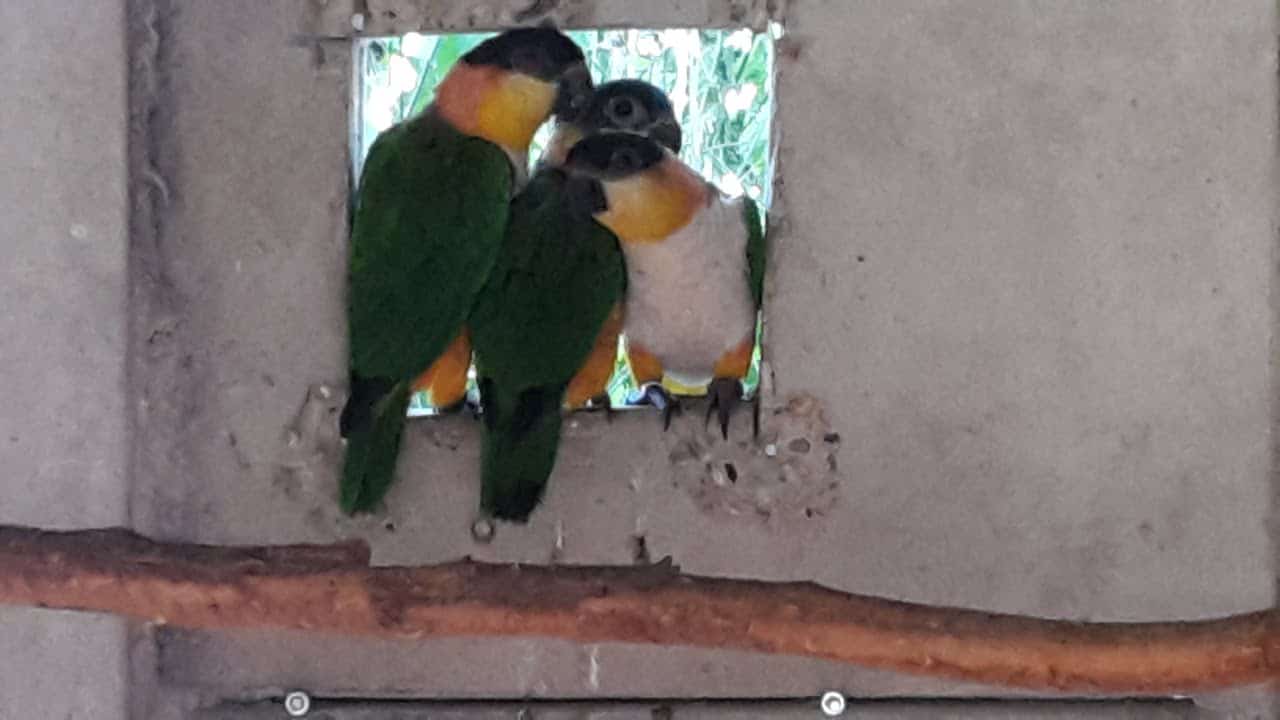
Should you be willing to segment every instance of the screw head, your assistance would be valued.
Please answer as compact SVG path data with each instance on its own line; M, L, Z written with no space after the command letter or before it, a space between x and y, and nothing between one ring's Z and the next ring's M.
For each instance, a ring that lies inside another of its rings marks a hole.
M488 544L492 541L496 533L496 527L493 521L486 517L480 517L474 521L471 527L471 534L475 542L483 544Z
M297 718L306 716L309 711L311 703L310 697L306 692L300 691L292 691L285 696L284 703L285 708L289 716Z
M823 713L828 717L838 717L842 715L846 709L847 705L846 699L840 692L834 691L829 691L824 693L820 701L820 706Z

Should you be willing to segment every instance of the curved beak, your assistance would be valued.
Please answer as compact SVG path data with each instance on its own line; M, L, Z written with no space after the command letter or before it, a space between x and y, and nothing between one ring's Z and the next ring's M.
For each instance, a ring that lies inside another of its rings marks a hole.
M666 119L652 125L647 134L654 141L670 150L676 155L680 152L682 144L682 132L678 123L673 119Z
M594 88L590 72L584 64L578 63L568 68L560 77L557 84L557 95L553 113L557 119L564 121L573 121L587 106Z
M564 189L571 211L583 218L588 218L597 213L606 211L608 207L607 197L602 184L599 180L584 175L570 174Z

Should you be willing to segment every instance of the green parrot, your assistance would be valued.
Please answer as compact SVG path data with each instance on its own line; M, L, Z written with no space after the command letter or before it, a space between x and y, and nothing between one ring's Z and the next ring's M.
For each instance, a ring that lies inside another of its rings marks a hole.
M539 168L525 190L512 202L505 241L496 264L469 320L475 351L483 421L481 459L481 509L484 514L507 521L524 522L539 503L556 459L563 411L585 407L589 401L607 403L607 384L615 364L626 276L622 253L614 234L592 219L589 207L574 207L565 191L566 175L558 166L570 145L580 138L603 132L633 132L648 135L673 151L679 151L682 137L669 100L658 88L640 81L624 80L599 85L583 113L571 121L560 120Z
M624 329L626 350L633 372L652 403L664 409L664 425L678 402L673 395L696 394L702 386L709 397L708 415L717 410L722 433L727 440L730 413L742 397L742 381L749 369L754 348L756 322L763 294L767 240L758 207L749 197L729 199L663 147L642 136L618 133L594 135L573 146L565 162L576 204L590 206L595 218L619 238L628 274Z
M350 393L340 418L340 433L347 441L339 504L346 513L371 510L392 484L410 395L414 389L426 390L437 407L462 402L471 352L465 320L488 277L505 235L509 203L525 177L528 146L536 130L553 114L568 117L582 110L592 85L581 48L552 27L512 29L482 43L460 59L438 87L436 100L423 114L386 130L375 140L362 171L351 230L348 300Z

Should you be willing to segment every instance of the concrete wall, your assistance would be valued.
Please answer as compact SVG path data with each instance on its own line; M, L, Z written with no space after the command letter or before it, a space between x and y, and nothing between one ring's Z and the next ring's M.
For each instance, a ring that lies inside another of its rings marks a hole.
M1081 5L1069 3L810 3L797 4L788 18L796 56L781 67L779 108L787 231L776 249L769 348L780 394L820 389L833 423L846 439L840 458L846 513L823 537L827 547L867 548L837 571L888 594L1019 611L1107 619L1187 616L1269 605L1274 594L1267 523L1270 501L1275 184L1275 3Z
M922 601L1091 619L1196 617L1268 606L1273 600L1272 550L1266 527L1271 502L1271 257L1274 240L1275 26L1271 3L1241 1L1211 12L1194 3L1089 7L1052 4L809 2L789 4L779 70L779 229L769 293L766 437L783 449L775 460L748 443L719 444L692 421L662 435L652 415L630 413L610 426L584 416L569 433L546 506L527 528L502 528L492 546L475 545L467 531L475 509L476 432L467 418L415 422L386 513L348 521L332 507L338 451L331 428L343 374L341 302L347 63L346 46L289 47L289 9L248 3L183 3L173 19L174 204L166 233L181 250L172 256L173 277L187 303L175 347L190 411L145 436L180 444L189 473L143 479L137 489L160 531L206 541L320 540L363 534L383 562L425 562L464 555L524 561L629 562L641 534L652 557L670 556L691 572L816 579L836 586ZM860 672L821 663L713 653L533 642L350 643L311 637L166 634L163 661L169 681L224 689L299 684L339 693L443 696L792 695L839 686L870 694L972 692L967 688ZM369 17L379 32L502 22L501 12L457 15L454 5L407 3ZM741 467L742 482L722 487L702 456ZM607 10L585 16L580 3L561 10L574 24L611 24ZM326 4L332 34L349 21L340 4ZM808 454L789 450L796 436L812 440Z
M2 203L15 220L19 262L6 267L5 307L49 307L23 299L65 283L84 293L36 323L30 313L1 315L10 335L37 341L5 344L6 387L24 413L0 416L8 434L45 444L5 448L21 471L4 488L6 522L112 524L124 520L126 493L137 528L159 536L214 542L285 542L366 536L378 562L416 563L455 558L606 563L633 562L641 536L650 557L670 556L689 572L795 579L920 601L1096 620L1199 617L1271 606L1275 594L1271 537L1273 246L1275 241L1276 11L1273 3L1134 3L1096 7L1062 3L745 1L655 2L645 21L761 24L772 12L788 29L779 49L777 236L768 288L764 443L750 443L745 421L726 445L689 417L664 434L651 413L573 421L545 505L526 528L501 527L493 544L477 545L468 532L476 508L476 430L468 418L414 421L386 512L350 521L334 508L345 341L342 313L350 56L346 40L304 41L298 28L330 37L349 32L352 3L146 1L135 34L135 103L134 170L153 201L137 214L127 276L134 291L128 327L132 446L116 421L124 412L124 63L120 11L95 2L93 32L61 10L10 10L3 58L33 77L62 62L73 84L6 85L0 128L30 140L5 144ZM806 661L724 653L526 641L357 642L292 634L162 632L157 640L162 683L211 698L255 697L295 685L326 695L448 697L742 697L810 695L835 686L859 695L990 695L998 692ZM370 30L492 26L528 3L368 2ZM119 625L76 618L92 633L118 633L98 657L54 649L42 678L123 658ZM627 3L570 1L554 12L576 26L625 23ZM60 53L25 30L84 34L82 54ZM25 633L33 621L73 628L39 614L6 614L0 632ZM722 482L724 462L738 468L738 483Z
M126 489L127 433L125 388L127 215L125 18L123 3L109 0L68 0L56 3L0 2L0 67L5 67L0 99L0 216L6 261L0 265L0 389L6 408L0 415L0 466L5 470L0 492L0 523L66 528L124 524L127 520ZM115 618L0 608L0 718L18 720L36 717L124 717L127 675L125 623Z

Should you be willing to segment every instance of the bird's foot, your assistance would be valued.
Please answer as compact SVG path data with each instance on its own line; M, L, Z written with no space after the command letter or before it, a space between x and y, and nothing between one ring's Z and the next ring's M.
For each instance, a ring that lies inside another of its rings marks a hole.
M478 420L481 414L481 408L477 399L474 401L469 395L465 395L462 399L451 405L443 407L435 408L435 414L440 415L454 415L462 413L464 410L468 411L473 420Z
M709 402L705 421L709 422L712 413L716 412L723 438L727 440L729 420L733 410L741 401L743 389L740 381L733 378L717 378L710 383L707 391ZM758 434L758 419L755 426Z
M682 408L678 399L672 395L659 383L650 383L643 389L643 396L645 400L663 413L663 427L664 431L669 429L672 416L681 412Z
M612 423L615 413L610 396L606 392L589 400L589 407L591 411L604 411L606 422Z
M483 409L478 394L473 398L470 393L462 402L471 415L472 420L479 421L483 413Z

